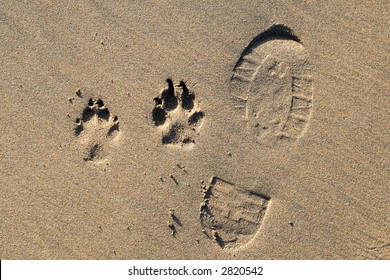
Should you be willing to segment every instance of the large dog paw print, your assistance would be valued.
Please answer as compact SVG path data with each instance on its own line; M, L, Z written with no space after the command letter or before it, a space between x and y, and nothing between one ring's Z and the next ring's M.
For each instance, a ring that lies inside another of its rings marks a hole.
M75 135L86 148L86 153L84 160L88 162L93 161L97 162L102 159L107 155L107 149L118 135L119 133L119 121L117 116L112 116L108 109L104 104L103 100L90 98L80 117L76 119L76 123L74 131Z
M204 113L200 110L198 102L195 99L195 94L188 89L185 82L181 81L178 85L174 86L173 81L167 78L168 88L163 90L159 96L154 98L155 106L152 112L152 118L154 123L162 132L162 144L173 146L191 146L195 144L195 138L199 135L199 131L203 121Z

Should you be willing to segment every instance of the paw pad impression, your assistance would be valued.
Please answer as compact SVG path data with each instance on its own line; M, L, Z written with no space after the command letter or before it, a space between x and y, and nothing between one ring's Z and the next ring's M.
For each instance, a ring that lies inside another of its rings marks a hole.
M204 113L200 111L198 102L195 99L195 94L188 89L185 82L181 81L178 85L174 85L172 79L167 79L168 87L161 92L160 96L154 98L155 106L152 112L152 118L155 125L162 130L162 143L165 145L188 146L194 144L196 136L198 136L200 127L203 121Z
M80 117L76 119L76 125L74 131L75 136L79 138L82 144L86 145L87 154L84 158L85 161L96 161L102 159L106 154L106 149L118 135L119 131L119 121L117 116L112 116L109 110L105 105L102 99L96 99L90 98Z

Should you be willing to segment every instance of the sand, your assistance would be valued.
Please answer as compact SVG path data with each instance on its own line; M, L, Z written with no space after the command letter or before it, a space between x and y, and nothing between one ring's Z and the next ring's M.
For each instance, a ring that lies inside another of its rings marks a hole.
M322 4L312 1L286 1L121 1L115 4L104 1L17 1L2 1L0 12L0 94L2 106L0 110L0 235L0 259L390 259L390 96L389 55L390 5L385 1L332 1Z

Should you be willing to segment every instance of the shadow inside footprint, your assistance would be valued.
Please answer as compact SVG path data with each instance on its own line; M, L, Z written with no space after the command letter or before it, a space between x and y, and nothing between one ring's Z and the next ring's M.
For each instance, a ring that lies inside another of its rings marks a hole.
M94 115L97 115L98 117L107 121L110 119L110 113L108 109L104 106L104 102L100 99L95 100L91 98L90 98L88 102L88 106L83 110L82 117L82 121L86 122L93 118Z
M97 113L98 117L107 121L110 119L110 113L108 109L106 108L101 108Z
M183 109L190 110L194 108L194 103L195 95L192 93L190 93L186 85L183 81L180 81L179 86L180 87L182 88L182 96L181 94L182 107Z
M204 113L201 111L197 112L196 112L189 117L188 121L189 125L195 125L204 117Z
M176 109L178 105L178 101L176 95L175 97L175 92L173 83L171 79L167 79L166 81L168 84L168 88L162 91L161 98L163 102L162 106L166 111L170 111Z
M85 108L82 113L82 120L85 122L89 121L93 117L95 113L91 106L89 106Z
M113 119L113 123L114 123L109 129L107 133L108 136L111 136L114 132L119 131L119 121L117 116L116 115Z
M91 148L90 148L88 156L84 158L84 161L92 161L97 157L99 149L100 149L100 145L98 144L93 145Z
M158 126L164 124L166 120L166 113L164 109L160 107L155 107L152 112L152 116L154 123L154 124Z
M179 124L175 123L177 124L173 124L169 130L168 133L163 136L162 141L163 144L168 144L177 143L180 139L182 135L184 128L181 124Z
M76 120L76 124L75 131L74 131L76 136L79 136L84 129L83 124L80 118L77 118Z

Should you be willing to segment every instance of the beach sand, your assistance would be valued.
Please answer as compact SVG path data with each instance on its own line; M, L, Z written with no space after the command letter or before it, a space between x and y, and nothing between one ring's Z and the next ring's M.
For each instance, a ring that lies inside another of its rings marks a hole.
M390 6L387 2L335 1L319 4L315 1L286 1L119 1L115 4L104 1L2 1L0 12L0 94L2 106L0 110L0 259L390 259L390 44Z

